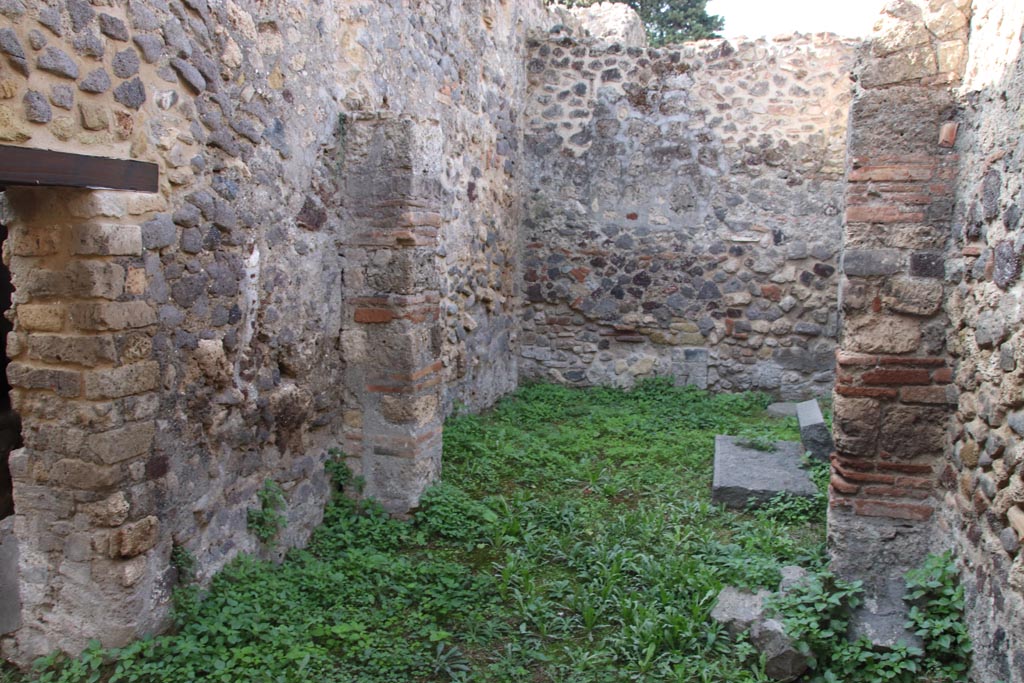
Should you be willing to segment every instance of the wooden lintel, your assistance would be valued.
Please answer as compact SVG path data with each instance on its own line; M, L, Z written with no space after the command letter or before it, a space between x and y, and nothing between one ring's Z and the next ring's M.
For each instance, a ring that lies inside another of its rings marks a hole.
M157 164L132 160L126 160L12 146L0 145L0 187L15 185L23 186L93 188L157 193L159 170Z

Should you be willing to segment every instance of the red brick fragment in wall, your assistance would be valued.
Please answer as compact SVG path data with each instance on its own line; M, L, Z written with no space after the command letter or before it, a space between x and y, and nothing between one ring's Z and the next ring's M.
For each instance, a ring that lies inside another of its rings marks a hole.
M898 503L885 501L857 499L853 501L854 513L862 516L881 517L918 521L925 521L931 518L934 511L931 506L924 504Z
M360 308L355 311L354 321L358 323L373 324L377 324L391 322L396 316L392 310L380 308Z
M931 367L942 366L946 364L946 358L935 356L882 356L878 360L879 365L901 365L913 367Z
M837 492L843 494L855 494L859 491L860 487L857 485L847 481L837 474L833 473L830 479L830 486Z
M921 211L905 211L901 206L879 205L867 205L863 206L849 206L846 211L846 222L851 223L920 223L925 221L925 213Z
M901 401L909 403L919 403L935 405L955 403L955 400L950 400L946 386L915 386L911 387L905 387L900 390L900 397Z
M920 369L877 369L862 373L861 380L868 385L883 385L892 386L915 385L926 385L931 383L931 377L928 370Z
M893 388L879 387L838 386L835 390L837 394L848 397L871 398L898 398L898 390Z
M954 146L957 136L959 125L959 123L950 121L943 123L940 129L939 146L945 148L951 148Z

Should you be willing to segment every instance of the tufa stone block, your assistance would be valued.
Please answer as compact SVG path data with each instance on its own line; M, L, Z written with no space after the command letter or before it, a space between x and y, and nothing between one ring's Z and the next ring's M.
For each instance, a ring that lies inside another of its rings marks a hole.
M85 441L89 452L105 464L114 464L143 455L147 454L151 448L156 431L155 423L151 421L128 424L120 428L88 436Z
M66 312L64 306L60 304L21 304L15 308L18 327L28 331L46 331L51 332L60 331L63 327Z
M128 225L101 223L88 223L76 225L72 229L72 239L71 248L73 254L84 255L112 256L117 255L141 255L143 245L141 227L134 225Z
M45 367L33 366L20 362L11 362L7 369L8 379L12 387L27 389L39 389L52 391L65 398L79 397L83 380L79 371Z
M157 518L151 515L139 521L124 526L117 530L111 540L111 557L129 558L138 556L154 547L158 538L159 522Z
M67 458L58 461L50 470L49 475L50 481L72 489L95 491L107 489L120 482L122 478L120 470L114 467L87 462L76 459Z
M104 527L118 527L127 520L130 510L130 504L124 492L118 492L109 497L97 502L79 505L79 511L87 515L93 524Z
M89 371L84 374L85 397L91 400L111 399L139 394L156 389L159 385L159 364L155 361L145 361L117 368Z
M156 323L156 313L150 304L142 301L124 302L80 303L72 305L70 311L72 323L80 329L97 331L129 329L149 326Z

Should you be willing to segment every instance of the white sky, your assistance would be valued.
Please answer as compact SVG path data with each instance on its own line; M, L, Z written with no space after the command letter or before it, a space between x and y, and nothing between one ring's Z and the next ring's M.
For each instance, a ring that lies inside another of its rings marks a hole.
M790 33L797 31L806 33L828 31L851 37L864 36L869 33L886 0L708 0L707 13L724 16L725 26L722 35L728 37L743 35L752 38Z

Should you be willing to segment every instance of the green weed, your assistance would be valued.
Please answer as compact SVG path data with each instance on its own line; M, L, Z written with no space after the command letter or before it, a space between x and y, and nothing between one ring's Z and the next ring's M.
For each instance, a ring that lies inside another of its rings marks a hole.
M825 563L822 515L725 511L709 502L715 434L757 433L772 440L799 438L792 421L765 421L761 413L770 400L765 394L714 395L662 379L644 382L630 392L605 388L578 390L548 385L528 385L484 415L456 414L445 423L444 479L425 493L411 523L395 521L372 501L354 501L339 492L359 489L337 452L326 465L338 491L306 550L289 552L280 565L239 556L202 591L190 584L176 590L176 631L116 650L90 649L79 659L48 658L29 679L52 683L116 682L177 683L188 681L369 683L460 682L617 683L629 680L752 683L766 680L759 658L746 640L732 640L708 618L721 586L774 587L787 563L818 569ZM250 510L250 529L268 543L283 526L283 495L270 484L260 491L260 509Z
M268 479L258 493L260 507L248 509L247 522L248 529L263 543L269 543L275 538L286 523L286 517L281 511L286 503L282 489L275 481Z

